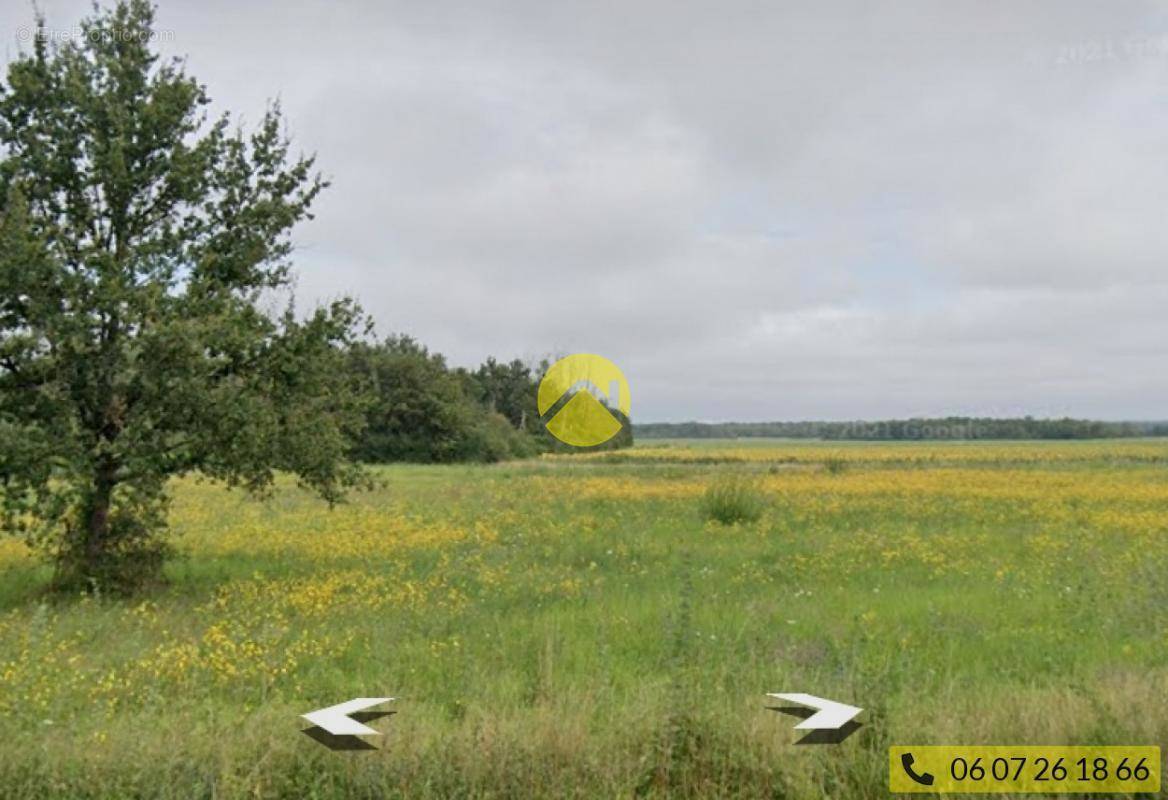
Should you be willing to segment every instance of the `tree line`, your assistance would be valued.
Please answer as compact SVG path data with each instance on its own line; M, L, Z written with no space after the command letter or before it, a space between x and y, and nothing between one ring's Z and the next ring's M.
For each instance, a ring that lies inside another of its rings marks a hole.
M636 435L643 439L668 438L747 438L758 437L804 439L874 441L995 440L1061 440L1168 436L1168 421L1125 421L1117 422L1067 418L991 418L951 416L942 418L919 418L877 421L726 422L722 423L687 422L677 423L643 423L636 425Z
M406 335L395 335L375 343L359 343L350 348L347 361L356 379L366 384L372 396L366 410L366 425L356 440L353 455L360 460L379 463L401 461L432 463L464 461L487 462L530 457L542 452L580 451L560 443L549 434L537 408L537 386L550 364L546 358L533 365L517 359L504 363L491 357L475 369L448 366L444 357ZM632 427L619 411L609 408L624 423L620 432L610 441L591 449L614 449L632 444Z

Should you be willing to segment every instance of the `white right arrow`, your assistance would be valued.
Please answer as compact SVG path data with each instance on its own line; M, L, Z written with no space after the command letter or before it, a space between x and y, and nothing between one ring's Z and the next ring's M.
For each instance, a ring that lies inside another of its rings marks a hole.
M849 705L817 697L813 695L802 693L768 693L768 696L796 703L803 706L816 709L815 713L795 726L795 729L815 729L838 730L860 713L864 709Z
M393 700L395 698L356 698L349 701L301 715L306 720L334 735L381 735L380 732L353 719L347 715Z

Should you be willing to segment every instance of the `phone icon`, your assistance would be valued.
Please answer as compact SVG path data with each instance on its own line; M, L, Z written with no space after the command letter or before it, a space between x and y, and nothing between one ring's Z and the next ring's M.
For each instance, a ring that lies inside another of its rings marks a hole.
M929 786L933 785L935 779L933 775L927 772L919 774L913 769L914 757L911 753L907 753L901 754L901 761L903 769L912 780L917 783L922 785Z

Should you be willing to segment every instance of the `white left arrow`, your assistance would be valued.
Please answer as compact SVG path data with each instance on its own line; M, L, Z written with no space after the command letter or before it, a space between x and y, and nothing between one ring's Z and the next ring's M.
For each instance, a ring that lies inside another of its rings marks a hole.
M362 710L394 700L394 698L356 698L349 701L301 715L306 720L334 735L381 735L380 732L353 719L348 715Z
M795 726L795 729L838 730L860 713L864 709L803 693L768 693L768 696L796 703L803 706L815 709L816 712Z

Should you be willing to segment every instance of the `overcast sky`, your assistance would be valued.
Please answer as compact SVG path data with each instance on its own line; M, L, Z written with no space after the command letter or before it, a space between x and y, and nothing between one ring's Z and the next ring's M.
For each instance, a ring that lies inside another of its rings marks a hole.
M384 332L409 332L460 365L498 357L596 352L621 365L632 387L632 418L642 421L881 418L950 413L1168 419L1168 4L1111 2L826 3L644 2L407 2L163 0L158 19L166 52L182 54L220 107L255 122L269 97L280 97L294 138L333 181L314 220L296 233L300 296L306 301L356 294ZM7 57L33 15L25 0L0 0ZM51 28L68 30L85 13L89 2L38 0Z

